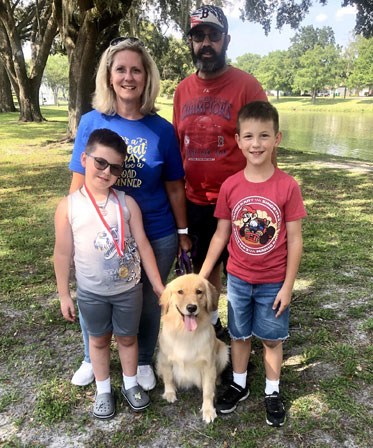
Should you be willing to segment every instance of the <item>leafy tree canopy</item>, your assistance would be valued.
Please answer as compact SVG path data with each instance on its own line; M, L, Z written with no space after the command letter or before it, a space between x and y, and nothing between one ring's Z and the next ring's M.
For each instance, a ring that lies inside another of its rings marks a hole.
M232 64L236 67L239 68L244 71L253 75L256 76L256 72L258 68L259 64L261 60L261 56L256 54L248 53L246 53L236 58L236 63Z
M310 8L314 4L319 3L323 5L327 4L329 0L300 0L297 2L294 0L245 0L244 8L241 11L241 18L254 22L261 23L266 34L270 33L272 21L276 21L276 28L280 29L286 24L290 25L293 29L297 28L308 13ZM356 6L357 10L356 23L355 30L356 34L360 34L367 38L373 35L373 0L341 0L341 7L352 6Z
M57 54L55 55L50 55L45 68L43 77L46 83L53 89L67 89L69 82L69 76L68 59L66 55Z
M334 87L340 77L341 69L340 50L334 46L330 45L323 47L317 45L312 49L308 50L305 54L300 57L300 62L301 66L294 76L294 87L300 90L311 90L314 102L317 92L318 92L327 86Z
M354 58L352 64L352 69L347 81L347 85L350 87L358 87L369 86L371 89L373 86L373 36L369 39L365 39L360 37L351 46L353 50Z
M279 50L272 52L265 56L261 59L259 66L256 72L258 79L266 90L277 90L277 99L279 96L279 91L290 91L292 82L292 72L290 62L289 64L290 58L289 52Z
M297 33L290 39L291 43L290 50L294 58L295 57L299 57L309 50L314 48L317 44L318 45L323 48L329 45L335 45L335 38L333 29L330 27L315 28L312 25L301 27Z

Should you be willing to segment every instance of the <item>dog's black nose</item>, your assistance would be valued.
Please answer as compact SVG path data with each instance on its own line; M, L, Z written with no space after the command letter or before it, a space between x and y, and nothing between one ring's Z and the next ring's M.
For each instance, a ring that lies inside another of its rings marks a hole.
M197 305L192 304L188 304L186 307L187 311L190 313L194 313L197 309Z

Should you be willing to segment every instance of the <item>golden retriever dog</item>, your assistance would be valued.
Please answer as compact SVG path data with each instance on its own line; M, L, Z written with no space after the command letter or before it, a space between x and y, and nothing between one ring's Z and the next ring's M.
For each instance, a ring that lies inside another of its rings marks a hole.
M168 284L160 299L163 310L162 325L159 340L159 351L157 361L157 374L163 380L165 387L162 397L172 404L176 399L176 387L190 388L194 385L202 389L203 393L202 416L206 423L212 422L216 417L216 411L214 407L214 399L216 382L217 378L224 369L228 361L228 348L224 343L216 338L214 329L210 321L210 311L216 308L218 297L217 291L210 282L196 274L188 274L175 279Z

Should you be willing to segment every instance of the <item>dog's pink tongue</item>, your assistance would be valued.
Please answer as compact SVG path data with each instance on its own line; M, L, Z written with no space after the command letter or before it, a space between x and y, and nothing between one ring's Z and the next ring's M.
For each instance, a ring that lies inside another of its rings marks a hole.
M189 331L194 331L197 327L196 317L193 315L186 315L184 316L184 320L185 328Z

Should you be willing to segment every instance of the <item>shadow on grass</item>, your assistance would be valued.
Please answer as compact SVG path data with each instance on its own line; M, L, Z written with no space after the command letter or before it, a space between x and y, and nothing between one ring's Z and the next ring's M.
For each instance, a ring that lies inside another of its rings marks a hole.
M62 139L66 134L66 123L57 121L46 121L48 122L36 123L25 123L19 122L17 127L13 126L0 128L0 131L3 141L0 145L4 146L4 140L15 140L19 139L23 141L27 140L27 146L36 142L39 145L47 140L55 139L56 140Z

